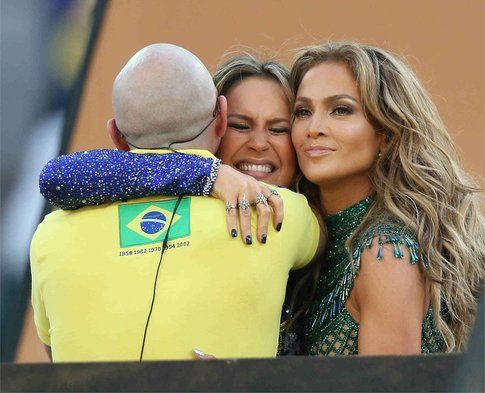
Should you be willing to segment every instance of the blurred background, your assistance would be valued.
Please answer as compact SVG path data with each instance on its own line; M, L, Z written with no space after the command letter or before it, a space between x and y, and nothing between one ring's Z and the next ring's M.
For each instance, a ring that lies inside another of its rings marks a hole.
M23 324L25 310L28 303L30 285L28 263L30 239L44 210L44 201L38 190L38 176L42 167L51 158L59 154L65 110L73 83L84 58L86 44L92 24L91 16L95 2L87 0L1 0L0 5L1 28L0 115L1 137L0 141L1 173L0 204L1 224L1 361L11 361L15 358L16 348Z
M481 0L394 0L349 0L338 2L327 0L251 0L241 1L209 0L127 0L105 1L85 0L0 0L1 31L0 114L1 141L1 361L37 362L48 361L33 325L29 297L30 277L28 258L30 240L38 222L48 210L38 191L38 173L49 159L62 153L102 147L112 147L105 131L106 120L111 117L111 86L116 75L129 58L142 47L155 42L169 42L182 46L197 54L212 72L223 54L228 50L253 48L290 64L294 47L330 40L355 40L383 47L405 58L430 92L456 142L466 168L482 186L485 173L485 3Z

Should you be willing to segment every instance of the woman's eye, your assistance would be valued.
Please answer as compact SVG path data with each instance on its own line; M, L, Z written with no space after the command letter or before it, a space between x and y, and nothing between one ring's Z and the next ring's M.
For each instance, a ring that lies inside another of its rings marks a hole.
M307 117L311 115L311 113L308 109L302 108L296 108L294 112L294 117L296 118L300 118Z
M332 110L331 114L334 114L338 116L342 116L347 115L352 113L352 109L348 107L344 106L337 106Z
M249 126L245 124L235 123L229 123L228 126L237 130L249 130L250 127Z
M291 132L289 127L273 127L269 129L269 131L278 134L283 134Z

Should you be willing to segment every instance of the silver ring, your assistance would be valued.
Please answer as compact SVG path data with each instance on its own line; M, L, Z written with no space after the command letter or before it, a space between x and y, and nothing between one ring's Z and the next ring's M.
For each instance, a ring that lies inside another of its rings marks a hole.
M228 201L226 203L226 214L229 214L232 209L236 209L236 206L235 206Z
M274 195L275 196L280 197L279 193L275 190L273 189L268 190L270 191L270 194L267 199L268 199L272 196Z
M265 197L263 193L259 192L257 192L257 196L255 204L258 205L256 204L262 203L263 205L268 206L267 198Z
M250 206L250 202L245 198L242 198L238 204L239 209L240 209L244 212L248 210Z

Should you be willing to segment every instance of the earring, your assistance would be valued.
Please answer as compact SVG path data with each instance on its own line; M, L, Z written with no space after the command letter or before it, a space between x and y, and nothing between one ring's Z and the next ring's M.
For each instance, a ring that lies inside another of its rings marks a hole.
M380 151L379 150L378 157L379 159L382 155L382 152Z

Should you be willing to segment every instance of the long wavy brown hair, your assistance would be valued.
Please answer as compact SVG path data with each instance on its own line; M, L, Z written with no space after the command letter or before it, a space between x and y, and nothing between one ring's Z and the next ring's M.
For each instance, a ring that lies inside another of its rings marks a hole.
M455 146L434 104L414 73L400 60L381 48L350 42L330 42L325 44L304 47L296 55L291 72L291 89L296 93L306 72L314 66L324 62L337 62L346 64L353 75L360 91L366 116L378 132L385 134L387 143L385 149L377 160L371 174L376 193L375 202L364 220L346 244L351 251L355 241L371 224L384 215L390 215L397 219L416 236L420 246L420 259L428 261L429 269L422 270L430 283L430 298L436 323L444 338L447 352L463 350L476 313L478 293L485 276L485 221L480 209L478 190L461 167ZM316 197L314 185L304 184L310 199Z

